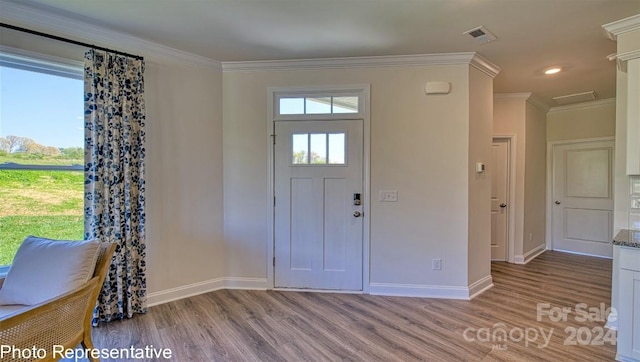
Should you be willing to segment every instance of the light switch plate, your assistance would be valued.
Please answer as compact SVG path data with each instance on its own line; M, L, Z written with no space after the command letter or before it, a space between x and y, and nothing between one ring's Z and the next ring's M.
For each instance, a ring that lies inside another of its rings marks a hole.
M398 198L396 190L382 190L380 191L379 192L379 201L384 202L397 202Z

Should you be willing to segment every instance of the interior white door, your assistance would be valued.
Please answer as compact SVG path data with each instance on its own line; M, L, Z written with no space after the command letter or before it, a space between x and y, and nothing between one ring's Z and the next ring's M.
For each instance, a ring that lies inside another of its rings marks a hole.
M510 142L508 138L494 138L492 146L492 184L491 207L491 259L494 261L505 261L507 260L509 200L509 168L510 162L509 158L510 154Z
M275 127L276 138L275 153L275 251L275 286L283 288L299 288L349 290L362 290L363 238L363 199L363 123L360 119L339 121L277 121Z
M554 146L552 150L553 170L553 190L552 225L553 249L605 257L612 257L611 239L613 235L613 175L614 141L596 141L589 142Z

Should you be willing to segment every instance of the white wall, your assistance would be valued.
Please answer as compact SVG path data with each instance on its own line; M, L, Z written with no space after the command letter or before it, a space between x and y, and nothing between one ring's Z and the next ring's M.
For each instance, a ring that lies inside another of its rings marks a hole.
M373 292L390 293L394 291L419 293L433 286L454 286L463 289L468 286L469 210L469 65L427 66L269 71L225 71L223 76L224 184L225 239L227 243L227 275L232 278L266 279L267 245L268 241L266 220L270 211L270 199L267 194L267 87L371 84L371 225L370 278ZM452 83L452 93L442 96L425 96L424 85L428 80L446 80ZM375 196L381 188L398 190L398 203L380 203ZM491 227L488 221L479 231L477 242L489 245L485 232ZM431 271L431 258L442 258L443 271ZM487 89L491 89L492 82L483 80L479 103L486 98ZM483 267L474 267L474 276L487 272L488 256ZM491 103L483 108L482 122L490 111ZM481 193L487 192L483 180L478 188ZM487 144L484 139L477 146L478 150ZM477 197L489 199L489 193Z
M222 71L213 62L208 64L201 61L179 61L147 52L143 54L146 58L145 85L145 101L147 116L146 130L147 134L146 182L147 216L147 288L150 304L156 303L197 291L198 287L188 288L199 283L223 277L225 268L225 253L223 236L222 187ZM84 53L84 48L3 29L0 35L0 43L6 46L81 61ZM128 49L135 53L137 49Z

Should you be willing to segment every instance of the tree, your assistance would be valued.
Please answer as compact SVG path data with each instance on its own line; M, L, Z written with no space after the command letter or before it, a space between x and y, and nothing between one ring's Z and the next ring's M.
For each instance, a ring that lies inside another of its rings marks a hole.
M5 139L4 137L5 150L10 153L17 152L20 148L22 144L22 141L23 137L21 137L13 135L8 135Z
M302 150L301 151L293 153L293 164L305 164L308 162L306 158L306 151Z
M63 157L67 159L83 159L84 155L84 151L83 148L79 147L68 147L66 148L61 148L60 150L62 157Z
M0 137L0 150L7 153L10 153L10 146L8 138Z
M57 156L61 155L61 152L59 148L51 146L45 146L42 153L46 156Z
M33 140L29 138L23 137L19 137L18 145L18 152L33 153L40 153L42 147L44 147Z

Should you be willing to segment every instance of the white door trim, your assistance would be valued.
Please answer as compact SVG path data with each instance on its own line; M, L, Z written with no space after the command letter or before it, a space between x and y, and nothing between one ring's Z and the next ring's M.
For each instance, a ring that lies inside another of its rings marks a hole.
M275 228L275 211L273 203L275 190L275 159L273 137L275 130L275 122L327 119L361 119L363 123L363 199L362 207L363 213L363 256L362 263L363 289L357 293L369 293L370 275L370 213L372 204L370 186L370 84L354 85L318 86L302 87L298 86L286 87L268 87L267 123L266 128L268 165L267 166L267 203L268 207L267 234L267 284L271 290L275 288L274 268L273 263L275 242L274 238ZM358 114L347 114L319 116L308 116L302 115L298 117L277 117L274 113L277 95L285 94L300 95L311 95L319 93L324 95L357 94L361 97Z
M509 155L509 181L508 185L509 189L508 194L509 199L508 201L509 209L507 225L508 230L507 239L508 237L507 246L507 262L511 263L515 263L515 219L516 184L516 149L517 151L516 142L516 134L494 134L492 137L492 142L498 139L508 139Z
M585 143L603 141L615 141L615 137L611 136L607 137L601 137L582 139L555 141L547 141L546 179L546 231L545 235L546 241L546 250L553 250L553 239L552 228L553 218L552 219L553 206L553 154L555 146L567 145Z

